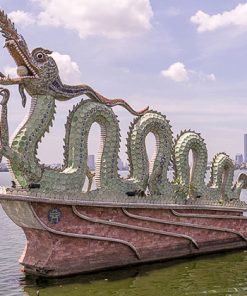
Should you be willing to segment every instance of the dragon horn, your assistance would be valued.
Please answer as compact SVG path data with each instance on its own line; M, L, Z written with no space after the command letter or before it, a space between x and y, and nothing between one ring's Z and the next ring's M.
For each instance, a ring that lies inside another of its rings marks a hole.
M3 10L0 10L0 32L2 33L3 37L7 39L8 38L13 38L18 39L18 34L13 22L10 20Z
M44 50L46 54L52 54L54 52L48 49L46 49Z

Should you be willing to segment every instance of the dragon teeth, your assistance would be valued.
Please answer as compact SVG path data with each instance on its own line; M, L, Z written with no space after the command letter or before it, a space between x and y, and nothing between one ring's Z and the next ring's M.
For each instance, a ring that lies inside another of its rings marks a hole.
M22 58L24 62L28 68L37 79L38 77L38 75L37 74L29 62L25 56L13 40L12 40L7 43L10 45L14 45L14 46L18 53ZM31 78L28 76L27 76L27 77ZM12 53L11 55L13 56Z

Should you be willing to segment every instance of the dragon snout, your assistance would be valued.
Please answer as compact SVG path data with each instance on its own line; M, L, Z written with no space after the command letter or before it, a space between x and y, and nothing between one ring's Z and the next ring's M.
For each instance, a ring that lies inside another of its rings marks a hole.
M15 45L15 41L11 39L10 40L6 40L4 47L9 46L14 46Z

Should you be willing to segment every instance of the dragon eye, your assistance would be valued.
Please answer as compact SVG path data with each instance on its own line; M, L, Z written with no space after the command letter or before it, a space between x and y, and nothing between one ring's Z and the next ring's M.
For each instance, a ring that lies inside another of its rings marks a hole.
M37 56L38 59L43 59L44 57L43 53L38 53Z

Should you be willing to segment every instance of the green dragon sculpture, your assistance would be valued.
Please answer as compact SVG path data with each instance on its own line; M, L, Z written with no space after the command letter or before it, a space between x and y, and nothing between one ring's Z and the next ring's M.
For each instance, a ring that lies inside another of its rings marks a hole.
M0 87L1 104L0 139L1 144L0 155L8 159L11 172L16 183L19 188L28 188L37 186L40 192L62 192L81 193L86 177L92 182L93 175L87 167L87 141L89 132L93 123L97 122L101 128L101 142L96 165L95 179L98 190L105 189L129 195L145 195L147 188L151 195L163 195L184 198L188 197L192 198L202 196L228 199L239 198L241 189L246 187L246 176L242 174L232 188L233 176L233 164L229 156L223 153L217 154L212 165L212 171L210 184L204 184L207 162L207 151L205 143L198 133L190 131L182 132L173 144L171 126L165 116L155 111L150 111L146 108L138 112L131 108L129 104L120 99L109 100L96 92L90 87L86 85L71 86L63 84L59 76L57 65L51 56L52 51L41 48L36 48L30 52L24 39L17 31L14 25L3 11L0 11L0 24L1 32L5 39L5 46L16 63L18 78L7 77L0 73L0 85L18 84L23 106L26 104L25 90L31 97L31 106L28 116L15 134L11 142L9 140L7 114L7 105L10 95L9 90ZM69 114L65 128L64 163L62 169L56 169L40 164L36 157L38 145L44 135L48 132L54 118L56 107L56 100L64 101L81 95L87 95L89 99L80 101ZM117 117L111 107L120 105L136 116L128 131L127 147L130 169L129 177L125 179L119 177L117 165L120 137L120 131ZM146 136L150 132L154 134L156 139L156 152L150 164L148 160L145 143ZM168 169L171 163L174 169L175 176L173 181L169 181L167 175ZM193 156L193 164L190 171L188 157L191 149Z

